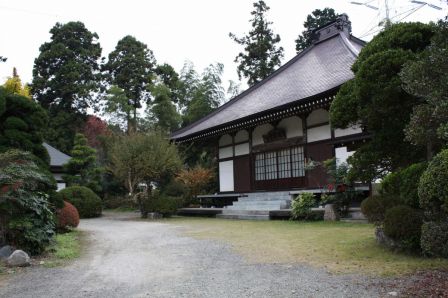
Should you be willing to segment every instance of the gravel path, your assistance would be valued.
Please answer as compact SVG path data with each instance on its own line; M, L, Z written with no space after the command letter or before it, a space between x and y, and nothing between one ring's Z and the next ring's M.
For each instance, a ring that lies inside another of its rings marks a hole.
M212 241L194 239L182 236L182 227L168 224L127 220L123 214L108 214L102 218L83 220L80 225L80 229L87 232L88 244L81 258L66 267L54 268L35 267L13 276L0 284L0 297L141 297L379 297L384 291L378 286L379 282L360 275L332 275L320 270L303 265L247 264L243 258L233 253L228 246Z

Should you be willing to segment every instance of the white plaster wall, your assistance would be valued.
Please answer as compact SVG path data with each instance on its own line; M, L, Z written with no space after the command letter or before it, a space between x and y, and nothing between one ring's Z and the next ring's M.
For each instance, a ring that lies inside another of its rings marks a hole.
M262 124L264 125L257 126L254 130L252 136L252 143L254 146L257 145L262 144L264 143L263 139L263 135L267 134L270 131L274 128L272 125L268 124Z
M347 151L347 147L339 147L335 149L336 164L339 165L348 161L346 160L356 152L354 151Z
M315 127L307 130L307 141L308 143L317 141L322 140L330 139L331 137L331 130L330 125L324 125L322 126Z
M56 181L63 181L63 176L62 178L63 174L61 173L53 173L53 175Z
M238 131L234 139L236 144L237 143L247 141L249 140L249 135L248 131L244 130L240 130L242 131Z
M340 137L355 134L361 133L362 132L362 128L359 126L353 126L355 127L351 127L343 129L336 129L334 130L335 134L335 137Z
M249 143L244 143L235 146L235 156L245 155L249 154Z
M221 159L226 158L233 157L233 146L229 146L227 147L219 148L219 158Z
M293 117L286 118L280 121L278 127L286 131L286 137L289 138L298 137L303 136L303 129L302 122L301 118L300 118L296 116L291 116Z
M66 188L66 183L59 183L58 181L57 186L57 191L61 190Z
M318 110L314 110L307 118L307 126L310 126L324 123L329 122L329 112L323 109L316 109Z
M219 140L219 146L224 146L232 144L232 137L230 135L226 134L227 135L223 135Z
M221 192L228 191L234 191L234 185L233 164L233 160L229 161L221 162L219 164L219 172L220 190Z

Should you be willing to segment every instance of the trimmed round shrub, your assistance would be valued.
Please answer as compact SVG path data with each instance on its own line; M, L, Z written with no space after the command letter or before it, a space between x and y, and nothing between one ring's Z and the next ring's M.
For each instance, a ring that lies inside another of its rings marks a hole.
M97 217L101 215L102 209L102 200L90 189L86 187L80 186L72 186L59 191L58 196L65 201L69 202L75 206L79 213L80 218L88 218Z
M424 223L422 227L421 242L421 246L423 254L427 256L434 257L439 257L448 258L448 222L444 221L445 222L430 222Z
M400 199L401 203L409 206L415 208L419 208L418 185L421 177L427 167L427 163L415 163L399 171L388 174L383 180L381 184L381 194L384 196L392 196Z
M361 210L363 214L367 217L368 221L372 223L379 224L383 222L385 217L386 211L391 208L399 204L399 200L394 197L381 195L383 196L375 196L369 197L361 202Z
M392 196L399 197L400 191L400 177L399 172L392 172L387 175L382 179L381 183L381 187L380 191L381 195L386 196Z
M180 208L182 204L182 200L181 198L165 196L166 195L161 194L157 191L153 191L152 195L144 200L143 205L145 215L142 217L146 217L148 213L154 212L159 213L163 215L163 217L170 217L177 213L178 208Z
M414 208L419 208L420 204L419 205L418 188L419 182L422 175L425 171L427 167L427 163L415 163L406 168L399 172L400 180L399 190L400 194L401 201L406 205L410 206Z
M423 217L420 211L405 205L398 205L387 210L385 214L384 225L384 231L385 235L400 243L400 246L405 250L416 251L420 249L420 243L421 229L423 222Z
M69 229L72 228L76 228L78 225L80 220L78 210L71 203L64 201L64 207L56 211L57 222L57 226L58 230L64 231Z
M316 206L316 199L312 193L308 193L306 192L301 194L294 199L291 204L291 208L292 218L295 219L307 220L308 219L313 219L313 214L311 209Z
M421 177L418 189L418 194L421 207L432 215L437 216L442 213L447 214L448 212L448 149L445 149L435 156L429 164L428 167Z

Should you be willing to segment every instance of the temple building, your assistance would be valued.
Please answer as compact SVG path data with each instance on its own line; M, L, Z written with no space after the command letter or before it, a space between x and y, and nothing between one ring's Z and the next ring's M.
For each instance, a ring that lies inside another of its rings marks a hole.
M205 139L216 144L219 162L219 180L220 194L244 194L260 198L263 193L269 193L270 199L277 194L279 201L277 205L271 204L269 208L285 208L289 195L305 190L317 192L328 184L325 170L321 167L309 170L306 165L315 162L320 162L335 157L342 163L353 153L358 143L365 141L368 137L359 126L345 129L335 129L331 127L329 116L329 107L341 85L354 77L351 68L365 42L351 35L351 25L346 15L341 15L337 20L314 31L314 43L278 69L265 79L240 94L205 117L173 133L170 138L176 142L188 142ZM252 208L260 209L261 204Z

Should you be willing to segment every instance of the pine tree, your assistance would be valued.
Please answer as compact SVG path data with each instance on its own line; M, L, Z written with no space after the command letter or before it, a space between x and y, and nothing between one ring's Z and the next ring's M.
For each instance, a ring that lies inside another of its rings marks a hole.
M305 29L302 33L296 40L296 51L301 52L312 44L313 36L313 31L318 28L323 26L328 23L334 21L338 16L334 9L330 8L324 8L323 10L317 9L307 16L307 20L305 21L303 25Z
M276 45L281 41L279 34L274 34L270 26L272 22L267 21L265 14L270 9L263 0L253 3L255 10L250 13L253 17L250 21L252 28L247 35L241 38L236 37L232 32L228 35L236 42L244 47L244 52L239 53L235 60L239 64L237 68L239 78L244 77L248 79L248 84L252 86L270 75L280 64L283 57L283 48Z
M71 152L71 158L67 164L64 167L67 174L63 177L69 186L78 185L88 187L98 194L101 190L101 176L102 170L97 166L96 150L88 146L87 139L83 134L76 134L73 148Z

